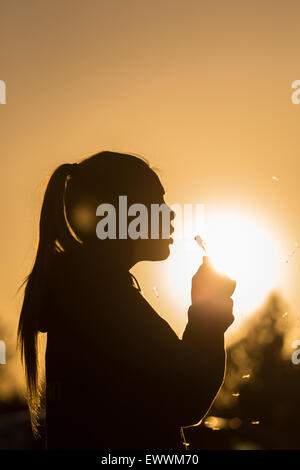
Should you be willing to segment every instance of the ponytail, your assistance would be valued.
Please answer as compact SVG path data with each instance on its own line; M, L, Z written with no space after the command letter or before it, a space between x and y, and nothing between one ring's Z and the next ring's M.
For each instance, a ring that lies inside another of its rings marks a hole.
M20 316L18 328L18 342L20 349L22 361L25 367L25 371L28 394L28 400L31 416L37 411L39 401L38 378L38 355L37 338L39 327L39 320L46 283L46 276L54 255L58 251L64 251L78 244L78 241L72 236L68 227L65 212L64 196L68 177L74 169L74 165L70 164L63 164L56 169L49 180L46 190L41 211L39 230L39 242L36 257L33 268L31 272L25 281L26 285L23 303Z

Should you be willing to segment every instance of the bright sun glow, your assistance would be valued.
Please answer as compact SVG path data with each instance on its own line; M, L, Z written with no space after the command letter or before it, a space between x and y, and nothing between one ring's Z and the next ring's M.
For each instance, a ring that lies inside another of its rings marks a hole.
M238 213L219 212L206 215L205 224L198 232L204 240L208 254L215 269L229 276L237 281L236 291L233 297L235 306L234 311L235 317L240 320L254 311L261 305L269 293L280 286L280 274L283 262L283 256L279 247L278 240L272 230L267 227L257 218ZM190 279L201 263L203 252L193 239L195 233L191 233L191 240L176 240L174 246L174 252L171 257L172 273L176 277L171 280L178 286L177 295L186 306L190 303Z

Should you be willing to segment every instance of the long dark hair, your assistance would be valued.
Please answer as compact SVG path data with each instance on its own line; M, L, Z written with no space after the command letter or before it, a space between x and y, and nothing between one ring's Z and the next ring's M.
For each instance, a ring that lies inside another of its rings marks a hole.
M38 373L38 345L39 319L46 289L47 274L51 268L53 257L56 253L69 251L83 243L79 235L78 237L69 222L72 206L84 195L88 195L96 200L100 196L106 195L115 196L119 191L119 194L138 191L145 183L145 178L153 177L154 173L146 160L135 156L110 152L102 152L85 159L77 164L64 164L58 167L51 176L46 189L42 206L39 227L39 241L35 261L31 272L25 281L26 285L23 303L18 326L18 341L25 370L28 393L27 397L32 416L38 407L39 400Z

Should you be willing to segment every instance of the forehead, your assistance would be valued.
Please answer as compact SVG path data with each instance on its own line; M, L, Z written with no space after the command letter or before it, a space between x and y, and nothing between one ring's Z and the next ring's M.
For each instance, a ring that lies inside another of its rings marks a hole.
M155 172L153 172L154 178L153 177L154 183L154 185L155 189L158 194L163 195L165 194L165 191L163 186L158 176Z
M165 193L164 187L163 186L157 174L156 174L152 169L150 174L148 174L148 178L143 181L140 186L138 190L138 195L149 201L153 200L154 199L162 199Z

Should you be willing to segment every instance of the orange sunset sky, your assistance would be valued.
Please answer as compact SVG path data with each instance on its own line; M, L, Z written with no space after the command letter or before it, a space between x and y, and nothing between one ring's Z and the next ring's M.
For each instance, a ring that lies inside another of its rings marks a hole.
M60 163L73 162L104 149L143 155L156 168L167 193L167 203L202 203L208 217L216 214L214 229L217 234L211 254L217 249L216 262L227 252L224 268L238 261L235 315L249 314L262 303L271 289L278 289L287 303L289 313L295 320L300 311L300 248L292 257L288 255L300 240L300 169L299 148L300 106L292 103L292 82L300 78L299 46L300 42L299 18L300 2L290 0L237 1L155 0L84 0L35 0L0 0L0 79L6 81L7 103L0 106L1 224L1 288L0 320L13 342L22 298L16 291L32 266L36 245L39 213L44 189L49 175ZM140 264L133 269L147 298L180 336L186 321L186 311L189 301L190 276L201 261L201 251L176 241L166 262ZM154 285L160 294L155 296Z

